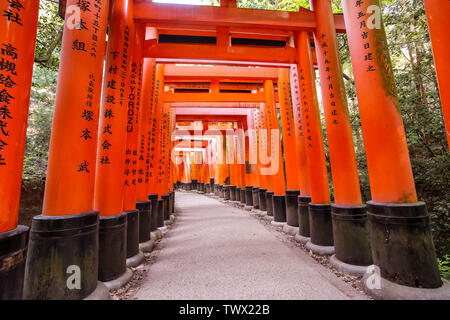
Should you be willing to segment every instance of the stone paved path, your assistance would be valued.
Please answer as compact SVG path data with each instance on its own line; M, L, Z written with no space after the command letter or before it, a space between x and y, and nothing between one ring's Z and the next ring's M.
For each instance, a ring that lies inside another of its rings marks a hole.
M226 205L217 200L195 193L177 192L176 196L177 218L174 226L161 244L162 248L155 263L150 266L148 274L134 295L134 299L287 299L367 299L366 296L335 276L326 268L318 263L300 248L287 246L262 224L243 210Z

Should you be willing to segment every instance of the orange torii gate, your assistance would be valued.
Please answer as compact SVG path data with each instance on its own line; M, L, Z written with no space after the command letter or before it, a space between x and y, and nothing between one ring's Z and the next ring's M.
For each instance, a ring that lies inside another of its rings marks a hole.
M242 109L228 108L218 108L214 110L216 112L207 115L203 109L195 108L180 108L176 107L174 108L177 120L185 121L202 119L203 123L202 130L199 131L191 128L188 130L184 128L174 133L179 135L184 133L182 141L190 141L190 139L197 139L200 141L205 141L201 139L208 139L208 137L217 135L222 136L227 136L226 129L217 130L209 128L209 123L217 121L233 122L237 122L239 127L240 126L244 128L247 126L242 123L246 121L246 113ZM210 190L215 191L213 186L216 180L212 177L208 177L211 179L207 182L211 185ZM199 185L203 191L203 185L208 181L204 180ZM236 196L236 193L232 187L234 194L233 196L230 195L231 198L241 198ZM218 189L224 186L219 183L217 187ZM217 154L219 150L211 150ZM219 165L223 165L222 161L219 161ZM229 178L235 180L235 176ZM229 164L228 160L225 164ZM234 175L237 173L234 170Z
M170 157L171 135L175 128L173 107L177 105L198 104L198 110L207 113L200 105L229 103L245 111L247 129L268 128L267 140L253 131L245 140L245 174L232 170L232 182L239 175L245 183L245 200L248 207L260 207L261 189L266 189L267 212L278 224L286 221L285 206L289 206L288 225L295 227L292 197L286 202L286 192L298 187L298 241L308 240L307 247L319 254L336 253L332 261L341 270L361 274L372 261L380 270L384 287L377 293L364 282L366 291L381 297L397 297L391 288L401 286L414 297L418 288L438 288L442 286L425 205L417 199L403 125L383 26L373 26L369 18L372 6L379 6L379 0L343 0L344 15L332 15L330 1L311 0L313 10L300 8L299 12L282 12L236 8L236 1L222 1L220 7L158 4L143 0L84 0L82 8L77 0L61 0L61 16L71 15L77 8L81 17L76 25L71 18L65 22L43 210L42 215L34 217L27 244L28 229L17 225L21 170L30 87L39 2L2 1L0 10L9 13L0 17L0 73L0 162L2 209L0 213L0 244L7 252L0 251L2 261L12 261L0 275L0 298L83 299L100 290L103 280L109 288L131 277L125 266L140 260L139 242L149 240L148 231L164 228L173 199ZM366 151L372 197L365 208L362 204L336 40L336 32L347 32ZM229 80L256 80L263 83L264 91L228 92L219 83L228 77L221 71L210 79L200 69L190 77L176 73L178 66L171 66L170 82L213 80L208 92L165 91L165 66L176 63L254 66L281 68L274 79L274 70L247 70L245 76L231 75ZM445 120L448 125L448 63L446 56L446 1L426 0L426 7L438 75ZM315 63L319 70L327 131L335 204L331 202L315 82ZM270 131L279 132L274 94L276 80L282 119L283 141L291 141L293 149L286 152L286 173L298 174L285 181L280 142ZM257 171L269 166L261 162L258 143L265 140L271 155L279 161L278 170L266 178ZM222 188L229 173L227 164L218 164L215 173ZM80 273L80 290L71 290L67 284L71 275ZM217 138L216 155L225 154L227 145ZM188 160L186 181L192 179L189 172L193 167ZM289 91L297 109L293 111ZM109 32L107 47L105 41L108 24Z

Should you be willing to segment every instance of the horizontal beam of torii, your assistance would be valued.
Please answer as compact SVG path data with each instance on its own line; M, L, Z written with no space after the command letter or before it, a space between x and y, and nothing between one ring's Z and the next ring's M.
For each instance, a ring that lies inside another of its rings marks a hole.
M175 116L186 115L200 115L213 116L220 115L243 116L247 116L247 108L259 108L259 104L244 104L245 106L240 107L233 103L225 103L209 104L208 103L209 107L201 107L199 108L197 104L193 103L185 104L187 105L175 103L172 106L172 110L174 110Z
M234 121L242 123L245 130L247 127L247 119L248 113L246 108L236 108L218 107L211 109L200 108L190 107L181 108L180 109L174 108L174 115L177 121L192 121L201 120L206 122L203 124L209 128L209 124L206 121L211 122L230 122ZM215 129L210 129L211 130L217 130Z
M174 59L181 58L186 59L205 60L213 58L220 60L226 60L230 64L235 61L263 62L285 64L292 64L297 62L297 53L295 48L291 47L274 48L272 47L263 48L232 46L222 46L199 44L156 43L152 40L146 40L144 44L143 55L148 58L165 58Z
M186 81L203 80L214 80L214 79L223 81L230 80L260 81L269 80L277 81L278 77L278 72L277 68L266 68L236 67L228 66L230 67L218 66L179 66L171 64L165 65L165 81L186 80Z
M218 112L217 109L240 109L244 112L246 112L245 110L249 108L254 109L259 109L260 107L259 102L175 102L170 104L172 109L180 110L187 109L191 110L192 109L207 109L205 110L201 110L202 114L209 114L206 112L212 112L211 114ZM277 103L275 108L279 108L279 104Z
M197 121L220 122L224 122L243 121L246 119L247 115L234 115L212 114L206 114L203 113L199 114L184 114L180 115L180 114L176 115L176 120L179 121Z
M299 12L285 11L278 11L210 6L190 5L168 4L152 3L151 1L135 1L134 19L138 22L149 24L155 27L162 26L173 26L171 27L181 26L185 27L190 25L192 29L202 28L208 30L207 26L218 27L255 28L296 31L303 30L313 31L316 27L315 12L302 8ZM336 32L345 33L345 23L342 15L335 15Z
M176 102L265 102L265 96L264 92L252 93L177 93L165 92L163 95L163 100L165 103Z
M183 140L175 140L174 141L176 145L176 146L184 148L205 148L209 146L211 141L207 140L200 141L196 140L192 140L182 139ZM176 135L174 138L176 139ZM181 141L181 145L180 142L180 141Z

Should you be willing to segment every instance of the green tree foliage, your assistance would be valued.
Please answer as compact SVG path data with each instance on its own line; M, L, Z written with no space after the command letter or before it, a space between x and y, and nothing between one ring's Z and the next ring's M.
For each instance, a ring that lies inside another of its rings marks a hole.
M61 47L62 29L63 20L58 15L58 0L41 0L40 5L34 69L32 83L27 134L26 150L25 154L26 160L24 168L24 180L29 179L45 172L51 128L57 77L57 72L59 64L59 56Z
M59 56L61 48L61 41L63 33L63 21L58 14L59 7L58 6L58 0L40 0L40 7L38 25L38 29L35 58L35 62L41 65L57 70L59 63Z
M59 63L60 44L62 36L62 19L58 17L58 0L41 0L39 16L34 69L32 82L29 112L23 174L20 210L19 218L21 224L29 225L33 216L41 213L42 200L46 174L48 153L56 88L57 74Z

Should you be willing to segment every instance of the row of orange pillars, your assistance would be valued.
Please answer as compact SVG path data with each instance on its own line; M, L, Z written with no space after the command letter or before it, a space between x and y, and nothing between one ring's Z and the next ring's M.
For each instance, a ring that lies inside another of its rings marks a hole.
M91 296L101 285L118 279L126 273L127 259L135 259L140 254L139 245L152 240L151 232L163 227L173 208L175 181L180 187L199 179L194 174L181 179L184 166L171 162L172 136L175 121L169 106L162 101L164 86L164 65L157 64L155 59L143 58L144 27L134 23L132 16L133 1L84 0L91 10L81 10L82 22L92 27L88 33L83 27L71 28L65 23L42 215L33 218L31 229L17 224L23 161L38 15L39 1L5 0L0 2L0 220L0 299L83 299ZM258 156L255 165L249 163L232 165L231 181L226 181L226 167L219 163L201 175L200 183L210 182L208 191L225 190L224 196L239 187L239 200L272 214L274 221L294 227L299 226L297 239L309 238L311 251L327 254L334 250L336 260L343 266L364 267L373 263L380 271L386 291L394 285L413 290L419 288L438 288L442 287L425 204L417 199L407 146L388 51L384 29L369 29L358 12L379 1L343 1L344 15L348 36L368 166L372 199L364 205L361 199L356 162L330 4L328 0L313 3L318 25L314 33L326 123L334 199L331 204L321 125L307 33L300 30L296 35L299 60L296 72L280 71L278 84L284 153L279 146L278 125L271 81L265 81L266 104L258 111L253 109L253 129L267 129L267 135L257 130L251 141L262 146L263 154L271 153L270 161ZM447 30L450 1L425 0L447 130L450 99ZM259 147L245 144L245 160L250 162L251 154ZM109 38L105 41L109 18ZM270 171L278 160L278 170Z

